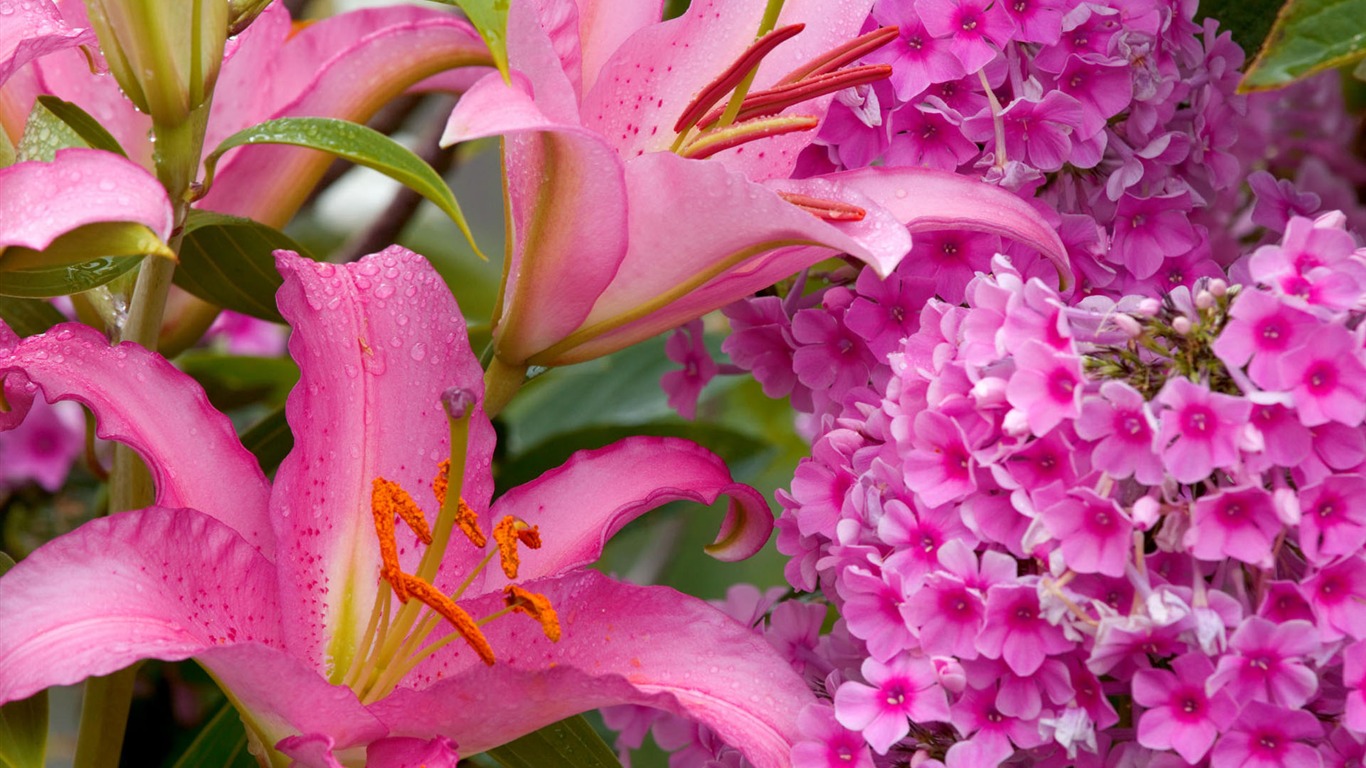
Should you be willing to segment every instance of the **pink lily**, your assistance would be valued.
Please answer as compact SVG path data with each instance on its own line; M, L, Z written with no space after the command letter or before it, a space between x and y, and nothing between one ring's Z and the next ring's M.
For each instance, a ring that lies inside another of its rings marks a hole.
M236 131L272 118L295 116L326 116L364 122L388 101L418 83L456 67L487 65L491 60L484 44L467 22L439 9L399 6L355 11L295 29L282 3L270 6L240 35L231 41L216 86L205 142L206 152ZM151 168L150 118L136 110L109 75L91 75L91 64L80 52L58 51L23 67L0 90L0 126L16 142L37 95L52 94L75 103L97 118L116 138L134 161ZM213 189L197 206L281 226L291 218L331 161L327 155L294 147L262 145L233 150L219 165ZM58 4L67 25L86 26L84 6L79 0L63 0ZM432 87L450 86L450 75ZM0 57L0 75L4 75L5 60Z
M576 712L625 701L658 707L704 722L764 768L782 767L799 736L795 716L813 698L799 676L759 637L703 602L662 587L629 586L588 569L607 539L629 521L664 501L732 499L714 554L723 559L748 556L766 541L773 522L759 493L733 481L720 459L690 442L640 437L585 453L489 504L494 433L482 406L482 372L468 345L464 321L446 286L422 258L396 247L340 268L280 252L280 310L294 325L289 347L303 374L286 407L296 444L270 486L224 416L212 409L199 386L154 353L129 343L113 347L87 326L66 325L20 342L0 324L0 365L12 411L0 414L0 428L9 428L37 389L48 400L78 400L98 416L100 436L132 445L150 466L157 486L156 506L95 520L37 550L0 580L0 704L143 660L196 658L223 685L269 764L396 766L417 755L432 765L485 750ZM430 487L444 509L425 532L419 513ZM444 473L437 461L448 452L462 472ZM479 626L510 611L531 614L541 625L511 616ZM511 557L506 551L538 540L541 547ZM483 568L497 552L505 568ZM485 557L484 538L500 544Z
M95 33L84 25L74 27L65 23L51 0L31 0L20 4L16 9L13 5L5 5L6 12L0 15L0 86L17 70L33 59L67 48L82 45L94 45Z
M635 0L567 0L546 4L512 2L507 27L512 83L492 74L475 84L454 108L443 141L448 143L502 135L510 239L499 311L494 318L497 357L508 368L573 363L606 354L698 317L831 256L846 253L887 274L908 251L911 231L965 227L999 233L1032 245L1056 262L1064 284L1069 278L1062 243L1026 202L1005 191L947 173L891 167L789 180L799 152L809 144L835 90L886 76L875 67L844 67L881 42L883 31L856 38L872 0L831 3L789 2L771 34L755 42L766 0L695 0L681 18L660 23L661 2ZM740 75L763 60L736 124L715 118Z

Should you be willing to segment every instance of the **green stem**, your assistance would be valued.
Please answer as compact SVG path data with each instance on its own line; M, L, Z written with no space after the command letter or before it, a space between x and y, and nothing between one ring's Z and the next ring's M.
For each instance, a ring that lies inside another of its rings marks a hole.
M136 666L105 676L87 680L74 765L78 768L113 768L117 766L131 702ZM188 211L187 194L198 170L205 125L210 105L207 100L187 121L174 125L154 125L156 174L166 189L173 208L174 227L168 246L178 254L181 243L182 226ZM119 336L118 341L131 341L155 351L175 268L175 262L160 258L143 259L134 287L127 320ZM131 449L123 445L116 445L110 481L110 513L146 507L154 501L154 487L146 466Z
M490 362L485 375L485 388L484 409L489 418L495 417L511 400L524 383L527 369L526 365L509 365L495 355Z
M137 669L135 665L104 677L90 678L85 685L80 729L72 768L101 768L118 765Z

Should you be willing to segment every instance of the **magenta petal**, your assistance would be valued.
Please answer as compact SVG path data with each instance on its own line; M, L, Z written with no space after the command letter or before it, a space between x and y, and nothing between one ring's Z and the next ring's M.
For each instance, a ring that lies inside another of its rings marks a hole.
M268 487L255 458L242 446L230 421L210 405L200 385L158 355L132 343L110 347L104 337L92 328L78 324L62 324L44 334L25 339L7 355L0 356L0 373L19 372L41 388L49 401L74 400L88 407L99 420L98 436L129 445L141 455L153 473L159 506L194 508L236 530L268 558L274 558L275 547L267 509Z
M28 0L15 7L12 3L4 6L6 13L0 14L0 86L20 68L35 58L69 47L96 44L93 30L73 28L64 23L60 13L50 0Z
M81 226L99 222L131 222L145 225L164 241L169 237L172 225L172 212L165 190L157 180L141 167L113 153L90 149L73 148L59 150L51 163L35 161L18 163L0 170L0 251L9 246L20 246L38 250L46 248L56 238Z
M558 644L546 640L535 625L518 616L501 619L485 628L499 661L493 666L485 666L461 647L456 652L463 663L452 663L451 654L439 654L416 672L416 677L431 680L441 669L445 676L422 690L402 688L370 708L399 735L445 734L457 740L463 753L477 753L565 717L594 708L625 703L651 705L703 722L760 768L788 768L790 747L801 738L796 725L798 713L815 699L801 678L760 636L704 602L663 587L641 587L620 583L588 570L574 575L527 584L526 588L546 594L557 609L564 633ZM469 606L475 616L500 607L501 599L491 595Z
M860 192L886 207L914 233L950 229L967 229L1008 237L1036 249L1054 264L1064 289L1072 284L1073 276L1064 245L1058 235L1026 201L1003 189L962 175L923 168L893 168L879 167L832 174L826 178Z
M408 768L412 766L421 766L425 768L456 768L459 760L455 742L443 737L424 739L412 737L394 737L372 742L366 750L366 768Z
M468 24L445 11L405 6L348 13L311 25L283 43L277 60L269 63L270 76L292 84L287 90L277 87L262 90L271 100L263 103L234 93L233 101L252 105L246 126L266 119L294 116L322 116L365 122L379 107L426 77L456 67L490 63L486 47ZM331 156L298 147L263 145L236 149L224 158L211 191L198 207L250 218L278 227L288 222L331 161ZM254 69L252 76L234 78L231 67L225 76L243 88L259 88L263 68L259 57L241 56L242 66Z
M38 549L0 579L0 614L5 618L0 638L0 703L21 699L50 686L71 684L90 676L107 674L143 659L181 660L222 643L278 644L275 576L272 564L233 530L194 510L153 508L96 519Z
M270 501L279 544L282 604L290 649L322 668L327 656L341 668L357 646L364 622L343 619L342 601L369 608L378 585L379 551L370 509L373 479L382 476L403 486L434 520L435 504L430 488L440 461L448 456L449 426L440 398L445 389L458 386L482 397L482 371L469 348L464 320L447 286L423 258L398 246L344 266L318 263L281 250L276 261L285 281L277 296L282 313L295 328L288 344L302 377L287 401L287 415L296 446L280 467ZM481 407L472 415L470 447L462 495L477 511L485 510L493 490L490 467L494 436ZM414 570L419 552L406 528L399 533L405 569Z
M507 362L518 363L558 341L580 325L619 269L627 249L627 188L619 158L603 138L574 125L554 122L531 100L520 77L511 87L495 74L479 82L461 99L449 120L442 144L504 134L506 181L512 231L517 234L506 273L501 317L496 318L499 355Z
M7 408L8 409L0 413L0 431L8 431L20 426L30 408L34 397L34 393L26 378L20 374L6 375L0 383ZM20 337L0 319L0 359L7 357L9 351L20 342Z
M600 557L603 544L625 525L650 510L670 501L687 500L709 505L724 493L732 497L724 525L710 551L718 559L730 561L746 558L758 551L772 534L773 518L762 495L749 486L734 482L724 462L713 453L689 441L674 438L632 437L598 450L577 452L563 465L501 496L489 512L494 520L510 514L540 527L543 548L522 555L521 580L561 575L573 569L591 565Z

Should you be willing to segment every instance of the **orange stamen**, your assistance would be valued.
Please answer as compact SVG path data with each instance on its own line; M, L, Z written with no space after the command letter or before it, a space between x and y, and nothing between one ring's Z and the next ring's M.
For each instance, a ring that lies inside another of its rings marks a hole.
M541 544L538 529L511 515L507 515L494 526L493 537L498 544L501 566L508 579L516 579L519 567L519 557L516 546L519 541L531 549L538 549Z
M462 498L457 506L455 522L465 536L477 547L482 549L487 543L486 536L479 527L477 513ZM450 460L443 460L440 465L438 474L433 481L433 491L440 506L444 507L446 500L449 478Z
M851 87L867 84L890 77L892 70L890 65L880 64L861 66L817 75L795 82L752 93L745 98L736 117L736 121L744 121L776 114L791 106ZM705 130L716 123L724 113L718 107L706 115L697 123Z
M387 482L382 478L375 478L372 487L372 511L382 560L381 577L390 583L401 602L407 602L409 595L404 586L399 562L395 537L394 512L391 507L387 493L383 484Z
M788 202L822 219L833 221L861 221L866 215L866 211L860 207L840 201L821 198L796 193L778 192L778 195Z
M410 593L448 621L487 665L493 665L495 661L493 649L473 618L452 600L427 582L407 574L400 574L400 578L406 588Z
M390 514L395 514L403 520L423 544L430 545L432 541L431 531L423 513L411 496L398 483L382 478L376 478L373 483L372 504L377 507L382 504L389 508Z
M505 588L505 604L515 612L525 613L540 623L547 638L557 643L561 636L561 629L557 614L546 595L528 591L516 585L510 585Z
M692 127L702 115L739 84L742 79L759 64L761 60L779 44L801 32L805 25L797 24L776 29L759 38L731 65L694 97L675 124L674 133L680 134Z

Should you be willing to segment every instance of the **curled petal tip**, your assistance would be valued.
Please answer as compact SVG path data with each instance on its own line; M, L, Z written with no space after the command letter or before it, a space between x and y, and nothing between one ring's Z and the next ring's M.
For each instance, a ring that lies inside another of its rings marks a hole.
M716 539L704 549L711 556L721 561L732 562L746 559L757 553L770 538L774 525L774 520L766 500L760 492L747 485L736 483L721 491L729 497L727 513Z

